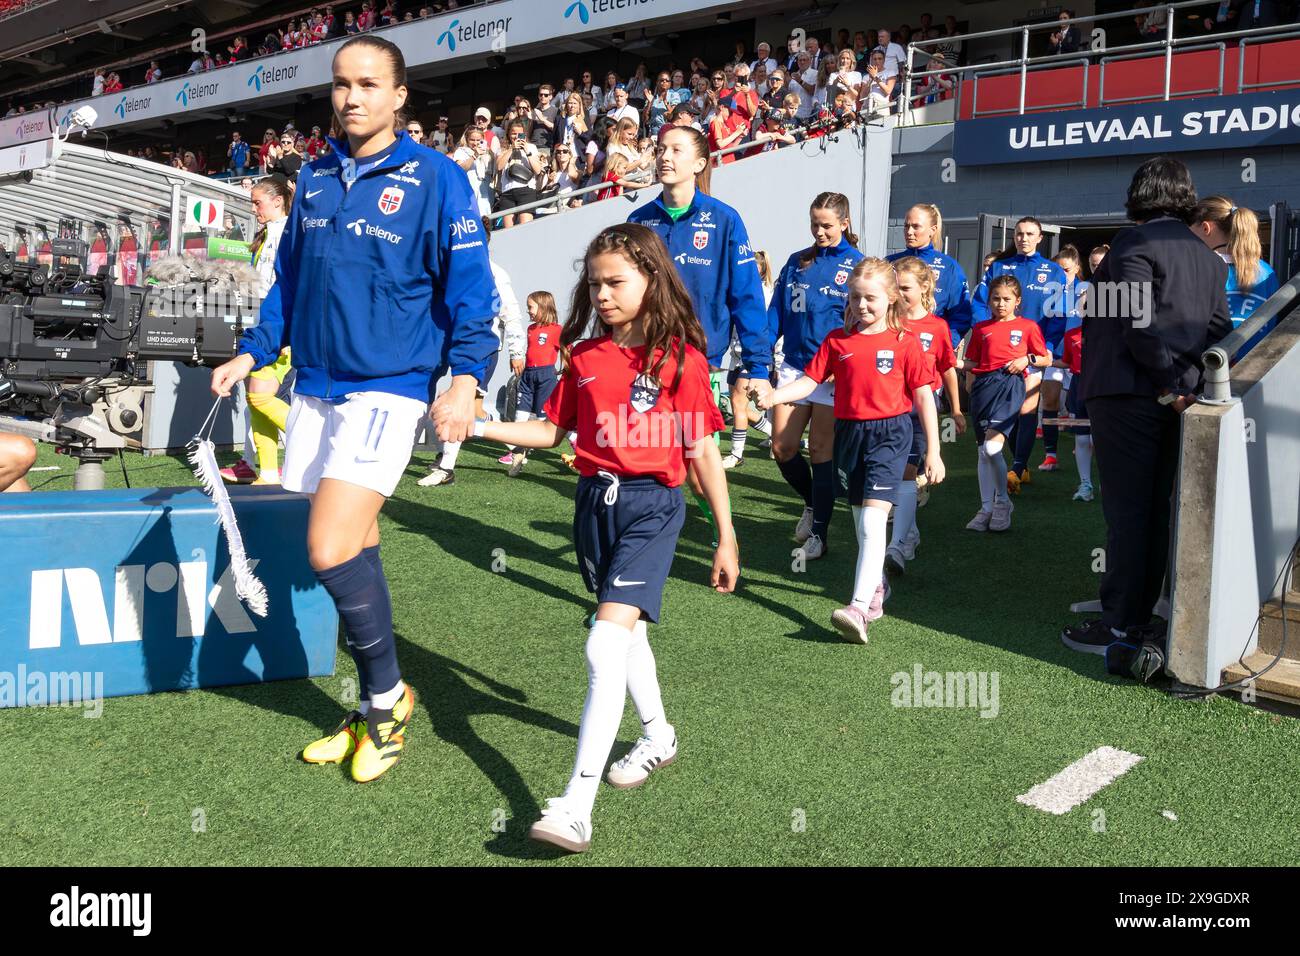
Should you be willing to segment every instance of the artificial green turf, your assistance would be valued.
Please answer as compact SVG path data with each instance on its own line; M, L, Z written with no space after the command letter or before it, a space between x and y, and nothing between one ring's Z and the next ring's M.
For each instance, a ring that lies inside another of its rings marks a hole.
M303 765L298 750L339 718L343 681L356 675L345 651L332 678L107 700L99 720L70 708L1 712L0 864L491 864L547 860L553 864L1284 864L1297 859L1294 786L1300 723L1225 699L1190 703L1104 675L1101 658L1069 652L1056 639L1072 601L1095 597L1094 549L1102 545L1101 506L1070 501L1076 479L1066 437L1059 474L1036 474L1017 502L1011 533L995 537L962 530L977 505L972 440L945 447L950 479L918 514L923 544L864 647L843 644L829 627L829 613L849 598L856 550L846 508L836 511L827 558L792 573L790 534L799 512L772 462L759 451L730 476L744 571L737 595L717 595L704 586L710 559L707 525L691 505L660 625L650 628L666 704L680 736L680 758L636 791L601 788L594 816L594 849L583 857L563 857L532 844L523 835L546 797L560 794L570 772L585 687L584 619L592 607L577 574L570 538L574 478L552 453L537 454L520 479L508 479L488 445L467 444L452 488L419 488L429 456L418 456L380 520L403 671L420 700L402 765L374 784L356 786L341 768ZM1071 813L1057 817L1020 805L1014 798L1102 744L1144 755L1136 768ZM987 720L974 709L894 708L890 677L918 663L927 670L998 672L1000 712ZM194 484L180 459L130 457L134 485ZM38 488L68 490L71 462L43 451L39 465L62 464L62 472L32 475ZM638 723L629 702L616 755L634 740ZM120 470L109 462L109 485L121 486ZM506 570L492 571L497 548Z

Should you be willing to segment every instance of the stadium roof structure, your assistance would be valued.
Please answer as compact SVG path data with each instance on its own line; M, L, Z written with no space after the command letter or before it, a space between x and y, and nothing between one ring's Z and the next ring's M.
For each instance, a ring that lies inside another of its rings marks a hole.
M95 228L108 232L110 226L129 226L136 235L155 234L159 226L167 227L169 250L180 252L184 229L185 205L200 200L221 202L227 212L249 229L252 216L250 197L240 188L146 160L121 155L103 149L70 142L56 143L54 160L48 166L0 177L0 241L11 250L23 234L47 237L58 236L60 223L72 220L77 224L77 238L88 238Z

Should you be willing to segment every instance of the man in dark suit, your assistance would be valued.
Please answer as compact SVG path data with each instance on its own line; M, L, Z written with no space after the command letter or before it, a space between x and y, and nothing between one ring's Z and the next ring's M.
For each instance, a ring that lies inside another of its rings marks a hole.
M1177 159L1156 156L1139 166L1129 188L1125 210L1137 225L1118 232L1096 272L1088 314L1083 319L1083 358L1080 389L1091 423L1101 481L1103 511L1107 525L1106 566L1100 589L1103 618L1063 630L1062 641L1076 650L1099 654L1131 628L1149 624L1167 572L1172 499L1180 448L1180 413L1193 401L1203 371L1199 360L1206 349L1232 330L1226 297L1227 266L1187 228L1197 197L1188 169Z

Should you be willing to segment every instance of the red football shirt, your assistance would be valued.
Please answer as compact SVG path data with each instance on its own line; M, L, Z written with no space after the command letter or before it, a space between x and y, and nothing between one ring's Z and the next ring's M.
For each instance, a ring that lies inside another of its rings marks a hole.
M561 331L561 326L557 322L547 324L531 324L528 329L528 344L526 356L526 367L554 367L558 355Z
M804 371L807 375L821 382L833 375L835 379L834 415L838 420L878 420L910 413L914 389L931 384L933 369L928 365L918 339L909 332L847 333L841 328L830 333Z
M949 327L945 320L932 314L927 314L921 318L907 323L908 331L916 335L928 362L934 372L931 384L934 389L942 388L944 372L956 366L956 355L951 343L951 335Z
M685 439L691 442L707 438L725 425L712 397L707 359L698 351L687 345L683 373L676 388L671 388L677 373L677 360L670 356L654 378L644 375L646 347L625 348L616 346L607 335L575 345L569 365L545 406L546 417L560 428L577 433L576 466L581 475L592 476L602 469L619 476L650 476L669 487L677 487L685 480L687 468Z
M1050 355L1038 324L1031 320L1017 316L1006 320L988 320L975 325L966 352L966 360L974 364L973 371L978 374L999 370L1013 360L1031 354L1041 356Z
M1065 332L1063 340L1063 353L1062 358L1071 372L1076 375L1081 374L1082 349L1083 343L1082 326L1078 326Z

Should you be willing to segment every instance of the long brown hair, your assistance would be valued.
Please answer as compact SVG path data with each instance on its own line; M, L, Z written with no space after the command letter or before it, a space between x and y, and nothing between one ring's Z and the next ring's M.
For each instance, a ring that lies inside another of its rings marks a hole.
M623 223L606 228L593 239L584 255L581 273L574 287L569 315L564 324L560 339L561 347L567 349L590 334L605 335L613 331L594 310L589 287L589 264L595 256L617 253L627 259L648 281L640 312L646 345L644 372L656 377L671 352L676 352L676 375L671 387L676 389L684 371L685 347L689 344L701 352L707 351L706 339L689 295L670 258L666 246L654 231L640 224Z
M258 181L253 187L252 192L262 192L278 198L282 201L283 211L287 216L292 204L293 194L286 179L278 174L274 174ZM258 228L250 247L251 256L255 260L266 240L267 232L267 227L264 223Z
M839 192L824 191L815 197L810 207L810 213L820 209L828 209L834 213L839 220L847 222L843 235L850 245L856 248L859 239L852 229L849 199ZM799 260L800 269L807 268L816 257L817 248L815 243L804 250Z
M1261 271L1259 265L1262 254L1262 247L1259 236L1259 224L1257 215L1250 209L1236 206L1226 196L1214 195L1201 199L1194 208L1191 220L1193 224L1208 222L1216 223L1228 238L1228 254L1236 271L1239 287L1246 290L1252 287L1259 281Z
M928 313L934 313L935 307L934 289L935 283L933 270L919 258L912 256L906 256L893 262L893 267L896 273L907 273L915 279L922 292L921 299L922 304Z
M673 135L679 133L688 136L696 158L706 160L705 165L702 171L695 176L695 184L697 192L707 195L711 195L711 172L710 151L707 137L701 132L693 127L687 126L674 126L663 136Z
M554 296L548 291L534 291L527 296L527 301L533 303L537 306L537 316L533 324L541 325L554 324L558 322L558 314Z
M877 279L881 280L891 301L886 316L887 328L901 336L906 327L906 307L899 293L893 264L883 259L875 257L868 257L859 261L850 274L849 283L857 279ZM853 333L861 317L854 314L851 304L845 311L844 329L846 333Z

